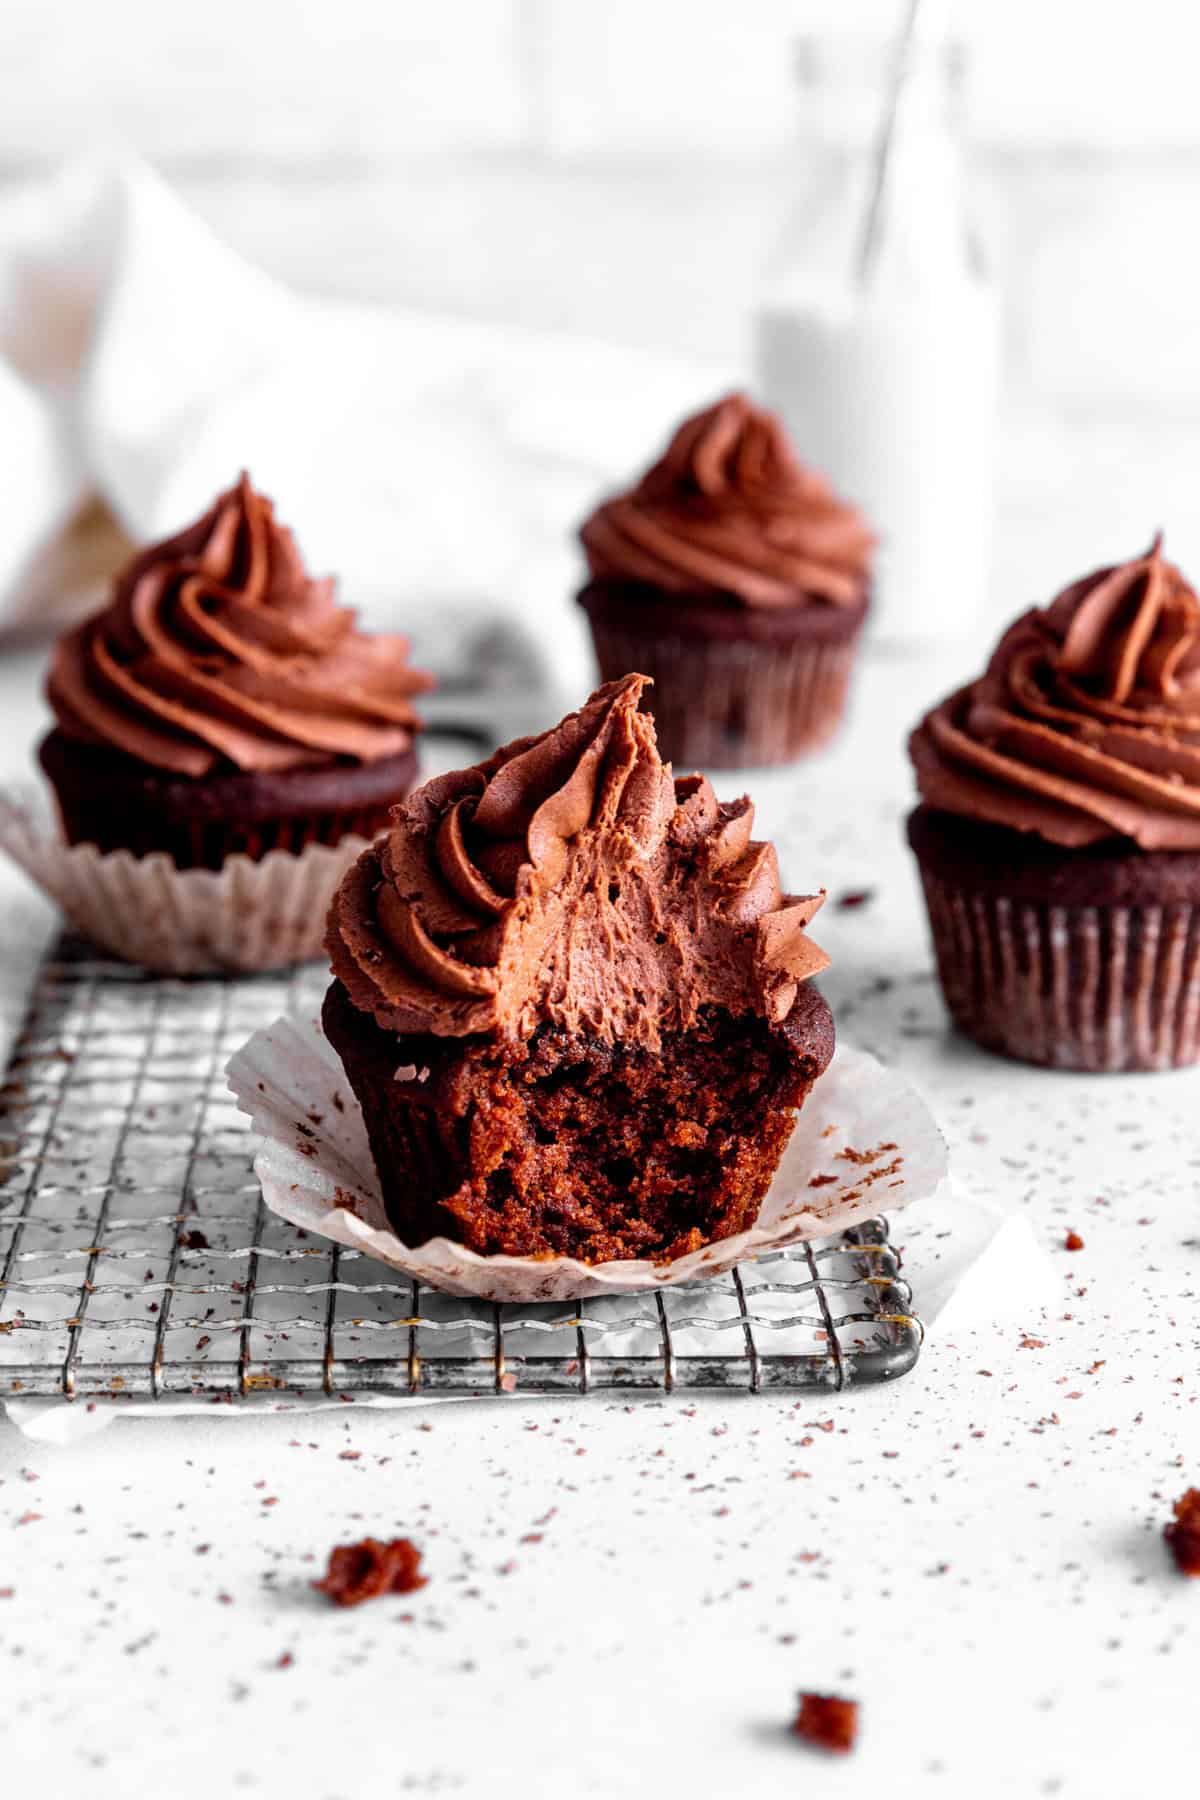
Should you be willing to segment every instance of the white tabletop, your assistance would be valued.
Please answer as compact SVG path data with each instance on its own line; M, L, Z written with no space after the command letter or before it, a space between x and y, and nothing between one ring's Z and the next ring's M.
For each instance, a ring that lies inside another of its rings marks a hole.
M0 1423L0 1591L4 1790L39 1795L292 1796L345 1800L380 1794L653 1795L1062 1796L1109 1800L1194 1781L1200 1588L1172 1571L1160 1537L1172 1500L1200 1479L1200 1228L1195 1191L1198 1073L1088 1078L1037 1072L989 1058L947 1035L900 825L910 786L901 740L916 711L971 659L870 663L859 684L852 727L834 752L754 786L762 831L778 835L790 886L874 890L868 905L824 912L815 933L835 959L824 985L845 1036L904 1066L932 1102L950 1141L960 1187L1024 1210L1046 1246L1062 1296L1048 1315L934 1332L915 1371L895 1387L836 1396L488 1402L373 1413L351 1404L309 1416L128 1420L65 1450L31 1442ZM410 1535L424 1548L430 1583L421 1593L340 1614L307 1587L331 1545L365 1535ZM862 1740L851 1759L828 1760L787 1736L795 1691L812 1688L861 1700ZM0 997L10 1015L46 914L5 874ZM34 726L33 658L0 666L3 773L23 763ZM1085 1238L1080 1253L1061 1248L1068 1226Z

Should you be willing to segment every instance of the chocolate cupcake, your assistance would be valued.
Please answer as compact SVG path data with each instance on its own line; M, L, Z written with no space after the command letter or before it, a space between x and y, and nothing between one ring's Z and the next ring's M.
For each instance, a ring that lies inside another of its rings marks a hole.
M960 1029L987 1047L1035 1064L1090 1071L1149 1070L1189 1064L1200 1058L1200 600L1176 567L1163 559L1158 537L1145 557L1089 575L1017 621L1000 642L984 675L932 710L910 740L922 803L909 818L909 839L920 865L940 977L950 1012Z
M391 832L362 856L333 899L327 941L334 973L322 1020L361 1104L391 1225L410 1247L444 1236L482 1254L569 1255L589 1262L635 1258L669 1259L752 1226L801 1104L833 1054L833 1020L810 979L827 961L804 932L822 897L784 895L772 846L752 841L753 808L747 799L720 805L702 775L675 781L658 754L652 718L638 710L646 678L636 675L602 689L553 731L509 745L478 766L428 783L397 810Z
M601 673L609 681L633 669L644 670L655 682L655 708L662 753L678 763L716 768L783 764L828 740L842 718L851 668L867 608L873 537L859 513L836 497L822 477L798 464L778 419L734 393L683 424L660 459L633 488L604 502L580 529L591 578L578 597L589 618Z
M40 748L40 761L55 790L67 840L143 857L162 851L179 870L220 868L235 854L259 860L275 849L299 854L310 844L334 845L351 836L372 837L387 824L390 807L410 790L417 766L412 740L421 723L410 701L432 681L408 665L404 638L358 633L352 612L335 604L333 580L309 577L290 533L275 522L272 506L244 477L202 519L174 538L146 549L118 576L109 605L58 641L46 689L57 723Z

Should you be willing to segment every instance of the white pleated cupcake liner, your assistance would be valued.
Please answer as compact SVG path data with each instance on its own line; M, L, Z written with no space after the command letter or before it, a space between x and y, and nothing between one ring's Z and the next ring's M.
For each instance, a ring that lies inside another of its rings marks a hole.
M274 849L257 862L241 854L232 855L220 870L179 869L165 852L138 858L126 850L102 853L93 845L67 845L47 796L32 790L0 791L0 847L55 901L72 926L109 955L166 975L248 973L286 967L321 958L326 917L334 889L367 843L361 836L349 836L334 846L311 844L299 853Z
M569 1257L486 1257L443 1237L414 1248L403 1243L389 1225L361 1111L340 1062L316 1022L288 1016L255 1033L228 1063L229 1085L263 1141L254 1163L268 1209L296 1226L368 1255L445 1293L497 1302L545 1302L659 1289L727 1272L736 1264L805 1240L827 1238L861 1221L935 1195L947 1180L948 1149L924 1101L902 1077L866 1053L843 1044L806 1102L754 1228L663 1264L630 1260L587 1264Z

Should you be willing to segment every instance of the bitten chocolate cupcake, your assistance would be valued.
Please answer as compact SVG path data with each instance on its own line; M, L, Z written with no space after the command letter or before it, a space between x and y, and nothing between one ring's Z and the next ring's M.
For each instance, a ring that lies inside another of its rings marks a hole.
M949 1009L959 1028L987 1047L1039 1065L1093 1071L1148 1070L1193 1063L1200 1055L1200 600L1156 539L1146 556L1093 573L1017 620L1000 642L984 675L933 709L910 739L922 802L909 819L909 839L920 865L941 981Z
M659 757L652 718L638 710L646 678L637 674L605 687L551 732L509 745L478 766L428 783L397 810L390 833L364 853L333 899L327 938L335 978L324 1003L323 1024L361 1104L390 1222L410 1247L443 1235L482 1254L569 1255L589 1262L635 1258L669 1259L752 1226L800 1107L833 1053L832 1016L810 979L827 961L805 933L822 897L784 895L772 846L752 840L753 808L747 799L720 805L704 776L675 779Z
M782 764L824 743L841 721L855 651L867 609L873 536L860 514L836 497L824 478L798 463L778 419L734 393L681 425L663 455L633 488L604 502L580 529L591 578L578 597L590 621L601 675L609 681L637 668L653 678L660 747L674 761L714 768Z
M421 724L411 699L433 683L408 665L406 639L359 633L352 612L335 604L333 580L309 577L290 532L275 521L272 505L243 478L184 533L142 551L117 578L110 604L57 643L46 689L57 723L40 748L40 761L55 790L67 840L140 857L163 851L178 869L219 869L235 854L258 860L274 849L298 853L312 843L333 845L350 836L372 837L387 824L390 807L410 790L418 766L412 743Z

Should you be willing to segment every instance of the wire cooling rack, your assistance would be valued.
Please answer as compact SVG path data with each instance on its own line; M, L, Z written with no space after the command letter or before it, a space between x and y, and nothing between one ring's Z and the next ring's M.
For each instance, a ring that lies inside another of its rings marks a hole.
M604 1389L835 1389L902 1376L919 1355L922 1332L883 1221L873 1221L835 1239L771 1255L721 1277L660 1292L535 1306L500 1306L444 1296L351 1250L297 1230L266 1211L252 1169L253 1137L225 1084L224 1063L253 1030L288 1008L315 1012L327 978L321 969L246 979L163 979L96 956L78 940L63 938L41 965L26 1019L0 1090L0 1395L234 1397L254 1393L586 1392Z

